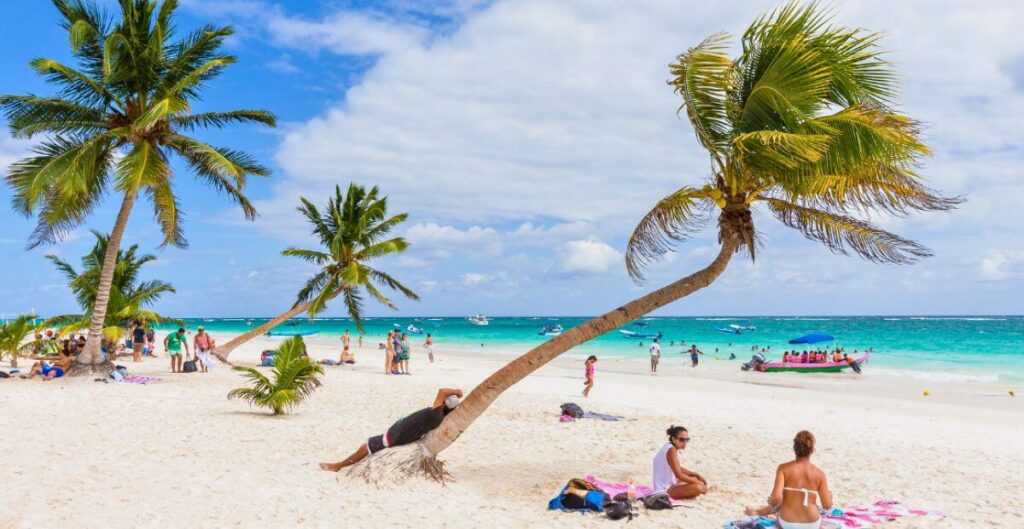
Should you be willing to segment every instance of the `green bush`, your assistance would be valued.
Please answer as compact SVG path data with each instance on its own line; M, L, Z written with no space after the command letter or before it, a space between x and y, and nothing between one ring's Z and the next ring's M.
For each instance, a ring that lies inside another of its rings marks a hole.
M322 367L304 356L305 346L301 337L296 336L285 341L275 355L275 364L272 369L269 378L257 369L252 367L237 366L232 369L242 373L252 386L233 389L227 395L229 399L240 399L258 407L271 409L274 415L279 415L293 408L310 396L315 389L321 385L320 377L324 372Z

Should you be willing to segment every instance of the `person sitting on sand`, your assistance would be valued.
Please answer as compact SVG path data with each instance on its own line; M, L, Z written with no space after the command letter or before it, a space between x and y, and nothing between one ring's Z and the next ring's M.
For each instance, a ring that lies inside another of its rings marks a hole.
M27 375L21 375L21 378L29 379L33 378L37 375L41 375L43 381L61 377L69 370L73 362L74 358L69 352L62 352L54 362L47 361L46 357L36 356L29 357L32 359L37 360L32 367Z
M671 426L666 432L668 436L668 441L656 454L653 460L653 489L658 492L666 492L672 499L691 499L706 493L708 488L706 479L699 474L683 468L679 462L679 452L685 449L691 439L686 428L679 426Z
M417 441L425 435L439 426L446 415L457 407L463 394L462 389L452 388L442 388L438 392L431 406L413 413L395 422L384 434L371 437L353 453L342 461L331 463L320 463L320 468L326 471L337 472L342 469L359 462L369 455L388 448L409 444Z
M810 457L814 452L815 438L810 431L799 431L793 441L793 447L796 457L793 461L780 465L777 470L773 489L768 499L768 505L759 509L749 505L745 509L745 514L762 516L777 513L779 525L782 529L819 529L821 524L820 512L817 504L820 499L822 509L829 510L833 507L833 498L824 472L810 462Z
M354 355L350 351L349 345L345 345L342 353L340 359L340 364L355 364L355 359Z

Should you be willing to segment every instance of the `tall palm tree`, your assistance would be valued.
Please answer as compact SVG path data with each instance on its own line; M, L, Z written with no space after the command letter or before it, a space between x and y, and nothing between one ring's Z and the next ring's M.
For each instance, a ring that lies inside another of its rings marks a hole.
M163 295L176 292L171 284L159 280L139 281L139 274L144 265L157 259L153 254L138 255L138 245L133 245L126 250L117 250L111 283L108 306L102 330L103 337L110 342L116 342L128 332L133 322L143 320L154 323L178 322L164 317L152 310L152 306L156 304ZM110 245L109 237L93 230L97 242L90 252L82 257L82 271L78 273L72 265L54 255L46 256L69 281L69 285L83 313L54 316L45 321L43 326L60 326L62 333L75 332L90 327L93 308L97 301L101 281L103 260Z
M342 295L349 316L353 319L358 329L362 330L361 314L364 296L363 291L382 304L394 310L398 307L380 290L386 287L414 300L420 299L415 293L389 274L369 266L369 261L404 252L409 244L401 237L387 238L392 230L407 219L408 215L404 213L388 217L387 197L381 196L377 187L367 189L354 183L349 185L346 194L338 186L322 212L306 198L301 198L302 205L298 209L313 227L312 232L323 247L318 250L287 248L282 255L298 257L321 268L299 291L293 307L266 323L243 334L216 349L216 354L225 361L233 349L295 316L305 313L311 318L326 308L327 302Z
M59 89L56 97L0 95L0 106L15 137L29 138L42 133L45 137L33 155L14 164L5 178L14 191L14 209L26 215L38 215L38 224L30 239L30 247L53 242L84 221L109 189L121 195L121 202L103 264L86 347L78 359L81 364L99 363L99 344L107 310L116 256L132 208L140 191L150 198L163 234L163 245L188 246L182 232L180 206L172 184L174 175L169 164L172 154L181 158L196 176L238 204L249 220L257 214L243 192L248 175L268 175L269 171L244 152L212 146L189 135L194 131L240 123L275 125L275 116L263 110L192 113L191 104L199 99L203 88L237 59L221 50L225 38L234 32L230 27L205 26L175 41L173 18L178 0L119 0L120 18L112 22L89 0L54 0L79 69L48 59L35 59L30 66Z
M14 368L18 367L17 359L20 354L39 349L48 349L51 353L55 348L49 347L53 341L34 339L34 335L42 328L41 324L35 321L39 318L35 314L19 315L14 320L0 321L0 359L5 355L9 355L10 367Z
M920 140L917 123L894 110L895 73L877 45L880 34L832 25L831 16L814 5L789 4L757 19L742 36L740 53L733 59L727 53L727 34L716 34L678 57L671 66L672 82L698 141L709 152L711 170L703 186L684 186L658 202L633 231L626 253L626 266L633 279L640 281L645 266L702 227L717 214L718 254L707 267L567 331L514 360L479 384L452 413L414 449L383 456L392 459L367 466L425 472L439 479L446 475L436 455L456 440L503 391L569 349L710 285L725 269L735 253L744 252L753 260L758 241L753 214L755 204L762 204L776 219L842 255L851 251L871 262L903 264L931 255L922 245L886 231L859 217L874 212L901 215L954 208L961 200L943 197L923 185L916 169L929 150ZM362 468L352 472L374 479L378 476Z

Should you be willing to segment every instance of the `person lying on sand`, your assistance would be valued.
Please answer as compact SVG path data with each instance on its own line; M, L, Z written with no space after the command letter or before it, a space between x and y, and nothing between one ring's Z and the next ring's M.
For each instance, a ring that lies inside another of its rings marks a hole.
M41 375L43 381L61 377L71 368L74 358L69 352L62 352L54 362L47 361L46 357L32 356L31 359L38 360L32 367L27 375L21 375L21 378L29 379L33 378L37 375Z
M708 487L706 479L698 473L683 468L679 462L679 452L685 449L691 439L686 428L679 426L671 426L666 432L669 438L667 443L656 453L653 462L653 489L658 492L666 492L672 499L691 499L707 493Z
M342 461L333 463L320 463L320 469L327 471L336 472L346 467L357 463L369 455L388 448L413 443L440 425L446 415L458 406L463 393L461 389L442 388L438 392L431 406L413 413L401 419L392 425L384 434L371 437L355 452Z
M792 441L796 459L778 467L772 492L768 499L768 505L760 508L749 506L745 507L745 514L762 516L777 513L779 525L783 529L819 529L821 521L817 503L819 499L824 509L829 510L833 507L832 496L824 472L810 462L810 456L814 452L815 438L810 431L800 431Z

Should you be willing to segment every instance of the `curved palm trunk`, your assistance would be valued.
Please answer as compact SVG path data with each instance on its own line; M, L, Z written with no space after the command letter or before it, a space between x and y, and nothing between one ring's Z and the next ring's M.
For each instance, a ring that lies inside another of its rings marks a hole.
M440 426L423 438L420 456L424 459L433 458L449 446L507 389L569 349L622 326L635 319L708 286L724 271L736 249L736 243L728 240L723 242L720 252L714 261L701 270L565 332L558 336L536 347L503 367L477 386L452 413L448 415Z
M222 346L216 347L214 354L222 361L227 362L227 358L232 351L242 344L249 341L255 337L262 335L283 322L300 314L307 312L313 303L309 302L291 309L264 324L238 336Z
M83 350L76 359L79 364L95 365L100 364L100 348L107 309L118 252L136 196L136 192L129 192L125 195L108 242L102 267L100 280L92 315L86 344Z

